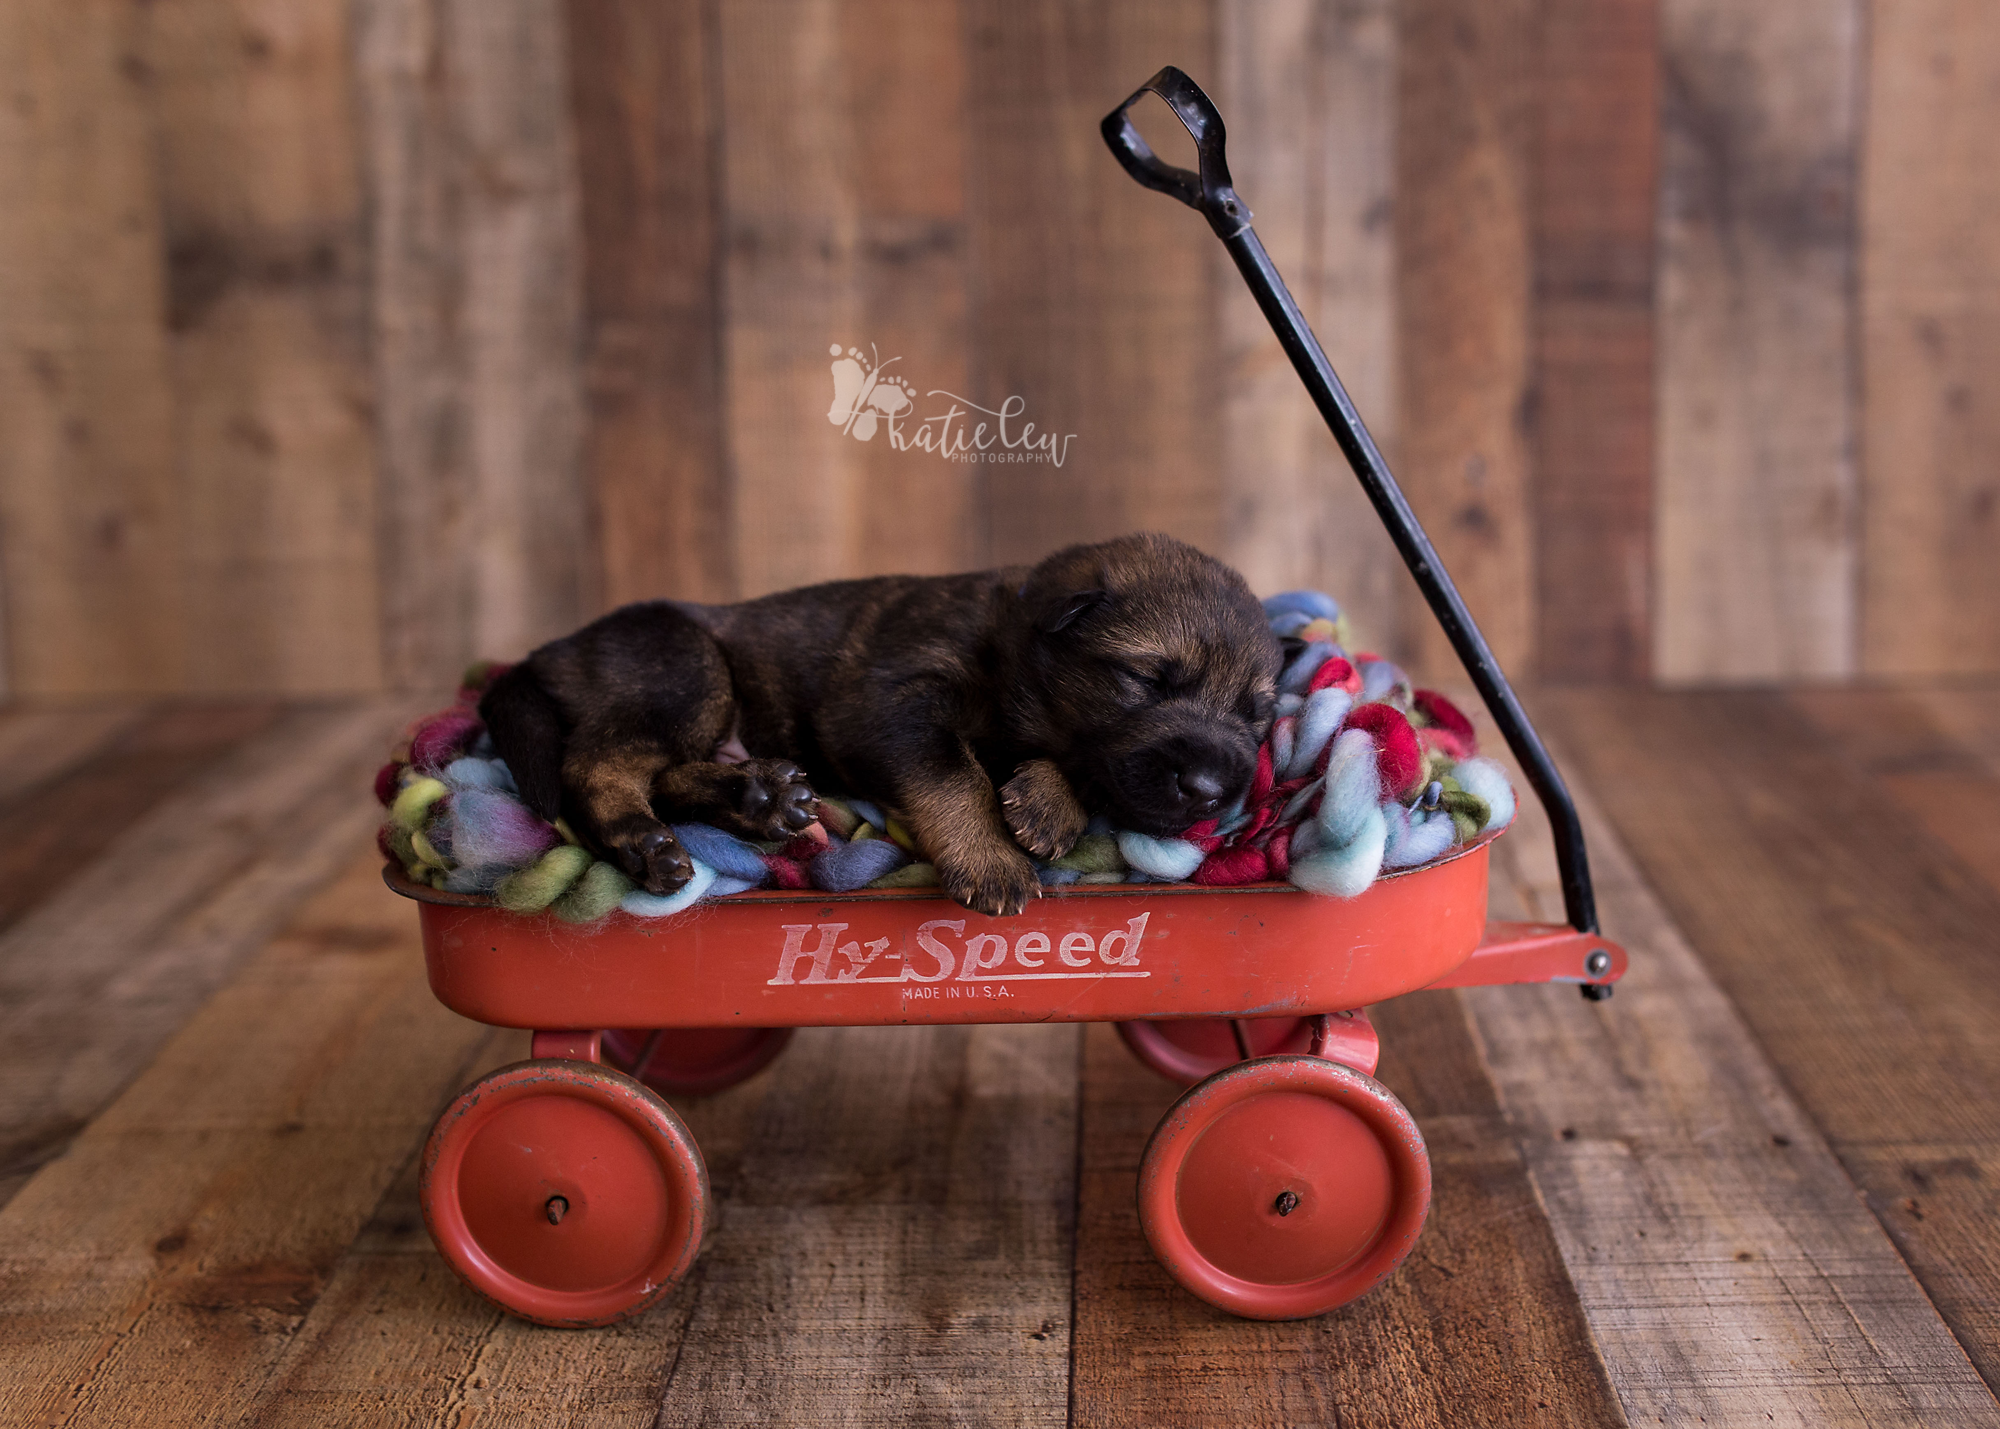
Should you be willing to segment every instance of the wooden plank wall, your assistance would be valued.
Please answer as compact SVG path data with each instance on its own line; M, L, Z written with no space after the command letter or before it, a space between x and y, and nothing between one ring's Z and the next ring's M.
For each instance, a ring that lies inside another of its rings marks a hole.
M1749 7L1728 0L1662 0L1664 82L1659 330L1656 670L1670 680L1838 677L1853 673L1858 595L1855 349L1855 160L1859 126L1862 0L1781 0Z
M1993 399L2000 370L2000 272L1993 237L2000 222L2000 168L1990 161L1991 108L2000 92L2000 9L1976 0L1930 0L1875 7L1870 19L1870 118L1863 151L1861 286L1862 380L1864 389L1861 668L1870 675L1993 672L2000 643L2000 563L1992 559L2000 520L2000 404Z
M437 685L475 654L512 654L614 602L658 594L725 599L820 577L1031 558L1064 541L1153 526L1206 544L1267 587L1327 585L1350 602L1370 643L1438 668L1443 646L1226 260L1195 216L1121 179L1096 138L1096 118L1165 61L1209 82L1230 117L1240 189L1491 638L1512 670L1554 681L1732 681L2000 670L1991 417L2000 371L2000 261L1985 240L2000 194L1983 149L2000 61L2000 24L1974 0L1869 7L1864 0L1313 0L994 4L994 0L493 0L0 0L0 470L0 657L6 688L28 698L110 692L341 691ZM1018 398L1039 430L1069 437L1064 463L956 463L826 419L848 348L909 385L910 416Z

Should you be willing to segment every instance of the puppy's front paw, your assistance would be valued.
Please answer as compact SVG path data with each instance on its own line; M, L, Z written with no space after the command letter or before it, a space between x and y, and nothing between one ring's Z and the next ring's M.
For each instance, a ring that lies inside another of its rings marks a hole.
M1013 916L1023 911L1030 900L1039 896L1040 886L1033 863L1016 849L996 846L972 858L940 858L936 862L941 885L948 896L968 909L995 916Z
M814 821L817 797L800 768L788 761L780 759L752 759L732 768L742 781L737 795L733 830L755 839L784 839L795 835Z
M1034 760L1024 764L1000 791L1001 810L1008 827L1021 847L1036 858L1046 861L1062 857L1073 847L1089 819L1062 774L1047 760Z
M656 820L633 817L622 820L604 831L600 840L627 874L647 892L656 895L670 894L683 888L693 876L693 861L669 830Z

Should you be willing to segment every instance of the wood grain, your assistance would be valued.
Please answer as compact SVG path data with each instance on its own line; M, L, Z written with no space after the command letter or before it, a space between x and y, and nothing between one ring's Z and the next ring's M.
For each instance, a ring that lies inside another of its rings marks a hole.
M1996 671L2000 666L2000 580L1992 557L2000 527L2000 496L1990 456L2000 438L2000 270L1990 240L2000 216L2000 181L1989 158L1995 95L2000 86L2000 12L1975 0L1926 0L1871 7L1868 35L1868 121L1862 141L1861 238L1861 357L1863 380L1860 669L1874 676Z
M181 573L182 519L171 467L175 420L164 314L167 288L160 205L152 164L151 74L139 52L140 10L97 0L77 6L0 6L0 191L0 308L7 316L0 348L0 574L4 574L6 686L14 697L174 690L184 686L187 631Z
M1631 1423L1846 1425L1917 1422L1995 1423L1992 1400L1815 1127L1586 794L1580 798L1605 928L1632 951L1633 968L1610 1003L1584 1005L1571 987L1483 989L1465 994L1479 1042ZM1531 800L1496 851L1490 912L1501 917L1561 918L1563 904L1547 822Z
M598 598L590 499L583 468L583 402L580 365L582 290L576 163L567 105L569 77L560 10L537 0L358 0L353 9L359 117L371 216L372 336L378 396L376 439L383 494L379 540L384 676L396 688L434 688L481 656L511 657L574 626Z
M1218 10L1218 72L1211 92L1229 125L1231 177L1254 212L1255 227L1391 465L1396 461L1396 340L1393 218L1396 34L1394 10L1383 0L1336 6L1284 1ZM1222 359L1221 407L1224 517L1217 554L1241 571L1259 593L1304 588L1329 589L1344 603L1362 645L1394 654L1409 583L1394 547L1227 254L1218 244L1212 251Z
M189 630L182 687L192 690L326 693L376 690L382 683L377 605L376 480L367 333L368 275L345 0L181 0L140 9L145 19L135 50L154 115L153 181L160 196L167 283L165 309L176 418L170 465L183 533L178 563Z
M1400 481L1502 666L1516 670L1534 667L1534 536L1528 494L1531 454L1525 423L1531 386L1533 281L1535 7L1523 0L1415 0L1399 7L1395 225ZM1425 605L1409 605L1405 642L1420 673L1456 669L1456 661Z
M1538 127L1534 193L1533 426L1536 658L1539 677L1549 681L1641 681L1651 674L1651 568L1654 431L1654 240L1658 170L1659 0L1554 0L1539 12Z
M2000 689L1988 684L1982 687L1930 687L1913 690L1911 695L1920 705L1931 722L1953 738L1960 753L1971 757L1990 773L2000 774Z
M721 97L714 7L697 0L567 0L569 99L575 129L582 223L589 478L595 501L605 606L661 596L713 601L730 600L734 591L731 503L724 444L722 285Z
M1837 677L1855 669L1857 542L1854 163L1859 134L1861 0L1788 0L1748 7L1722 0L1661 0L1663 115L1658 315L1658 460L1656 476L1654 672L1670 681Z
M160 710L89 760L53 779L17 803L0 807L0 933L89 864L111 843L183 783L228 753L234 745L263 731L279 716L276 705L246 704L216 706L189 705Z
M1135 1175L1146 1140L1178 1094L1176 1088L1137 1064L1108 1025L1086 1029L1071 1423L1080 1426L1150 1425L1167 1413L1177 1424L1292 1425L1619 1424L1623 1421L1569 1282L1452 994L1422 994L1370 1010L1383 1036L1384 1058L1378 1077L1405 1101L1425 1135L1433 1166L1434 1198L1429 1222L1412 1256L1386 1285L1358 1302L1318 1319L1276 1324L1239 1320L1208 1307L1176 1286L1149 1253L1134 1208Z
M430 996L409 907L383 893L374 857L355 859L173 1037L144 1076L91 1123L64 1157L45 1168L0 1214L0 1281L10 1313L0 1325L11 1372L0 1380L0 1416L10 1421L97 1424L237 1422L386 1187L411 1157L443 1094L458 1083L487 1033L449 1014Z
M1078 1031L1072 1027L830 1028L801 1034L773 1071L767 1100L747 1135L738 1172L704 1256L686 1340L662 1385L661 1425L951 1423L1064 1424L1067 1409Z
M45 707L13 706L0 709L0 808L66 773L131 728L146 712L147 706L129 700L90 705Z
M282 926L290 910L365 847L381 812L368 793L370 776L405 710L370 703L356 708L299 711L275 723L122 829L103 851L0 937L0 1156L0 1198L11 1196L34 1170L57 1156L245 959Z
M1843 761L1899 806L1902 814L2000 892L2000 766L2000 745L1981 741L1978 728L1956 729L1950 706L2000 713L2000 700L1994 692L1866 688L1808 688L1791 692L1790 701L1830 743Z
M1557 727L1662 901L1740 1012L1989 1386L2000 1369L2000 1268L1990 1230L2000 1212L1993 1188L2000 1173L2000 1045L1993 928L2000 925L2000 895L1860 773L1784 697L1776 694L1654 696L1578 693L1551 700ZM1902 1348L1907 1336L1888 1336L1878 1343Z
M1094 6L966 0L968 170L980 177L968 195L975 282L971 308L973 394L989 405L1019 395L1039 431L1074 434L1065 464L981 465L977 473L976 513L992 562L1034 560L1069 542L1101 539L1133 529L1157 529L1212 549L1222 531L1221 368L1213 296L1215 239L1197 214L1123 176L1098 135L1100 119L1167 62L1206 82L1217 71L1212 9L1198 0L1145 4L1124 0ZM1166 108L1150 98L1134 117L1155 141L1192 149Z

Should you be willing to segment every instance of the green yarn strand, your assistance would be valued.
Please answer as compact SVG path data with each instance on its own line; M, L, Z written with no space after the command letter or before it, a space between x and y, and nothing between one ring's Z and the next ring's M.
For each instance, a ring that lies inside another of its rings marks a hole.
M565 844L551 849L534 865L516 872L503 879L496 889L496 899L503 908L516 913L532 913L547 908L580 880L593 861L592 855L581 847Z
M1081 875L1116 873L1122 878L1129 867L1119 850L1115 836L1108 834L1091 834L1081 837L1066 855L1053 861L1049 866L1058 869L1075 871Z
M391 818L398 828L414 833L423 826L433 805L448 792L446 784L435 778L421 777L411 781L397 795L391 807Z
M571 888L554 902L551 910L558 919L573 924L593 923L610 913L637 885L621 871L607 862L597 861L592 863Z
M866 886L870 888L892 888L937 886L941 881L933 864L919 862L904 865L874 880Z

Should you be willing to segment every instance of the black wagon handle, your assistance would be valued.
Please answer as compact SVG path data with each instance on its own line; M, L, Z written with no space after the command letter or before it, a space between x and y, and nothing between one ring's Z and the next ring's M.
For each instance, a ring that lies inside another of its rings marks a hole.
M1567 787L1321 347L1252 228L1250 211L1233 189L1226 162L1224 122L1210 99L1187 74L1170 65L1158 72L1101 122L1101 131L1115 158L1138 183L1171 195L1202 213L1228 250L1360 482L1545 809L1552 825L1568 922L1580 933L1599 932L1582 829ZM1164 101L1194 138L1200 166L1199 174L1167 164L1154 153L1128 117L1131 107L1149 92ZM1609 994L1610 988L1585 986L1586 995Z
M1168 194L1205 214L1218 236L1227 241L1250 224L1252 214L1233 189L1226 161L1226 132L1222 118L1206 94L1183 72L1172 66L1164 68L1101 122L1101 133L1125 170L1142 185ZM1146 93L1156 94L1173 110L1195 141L1200 169L1199 174L1170 165L1157 156L1129 118L1130 107Z

